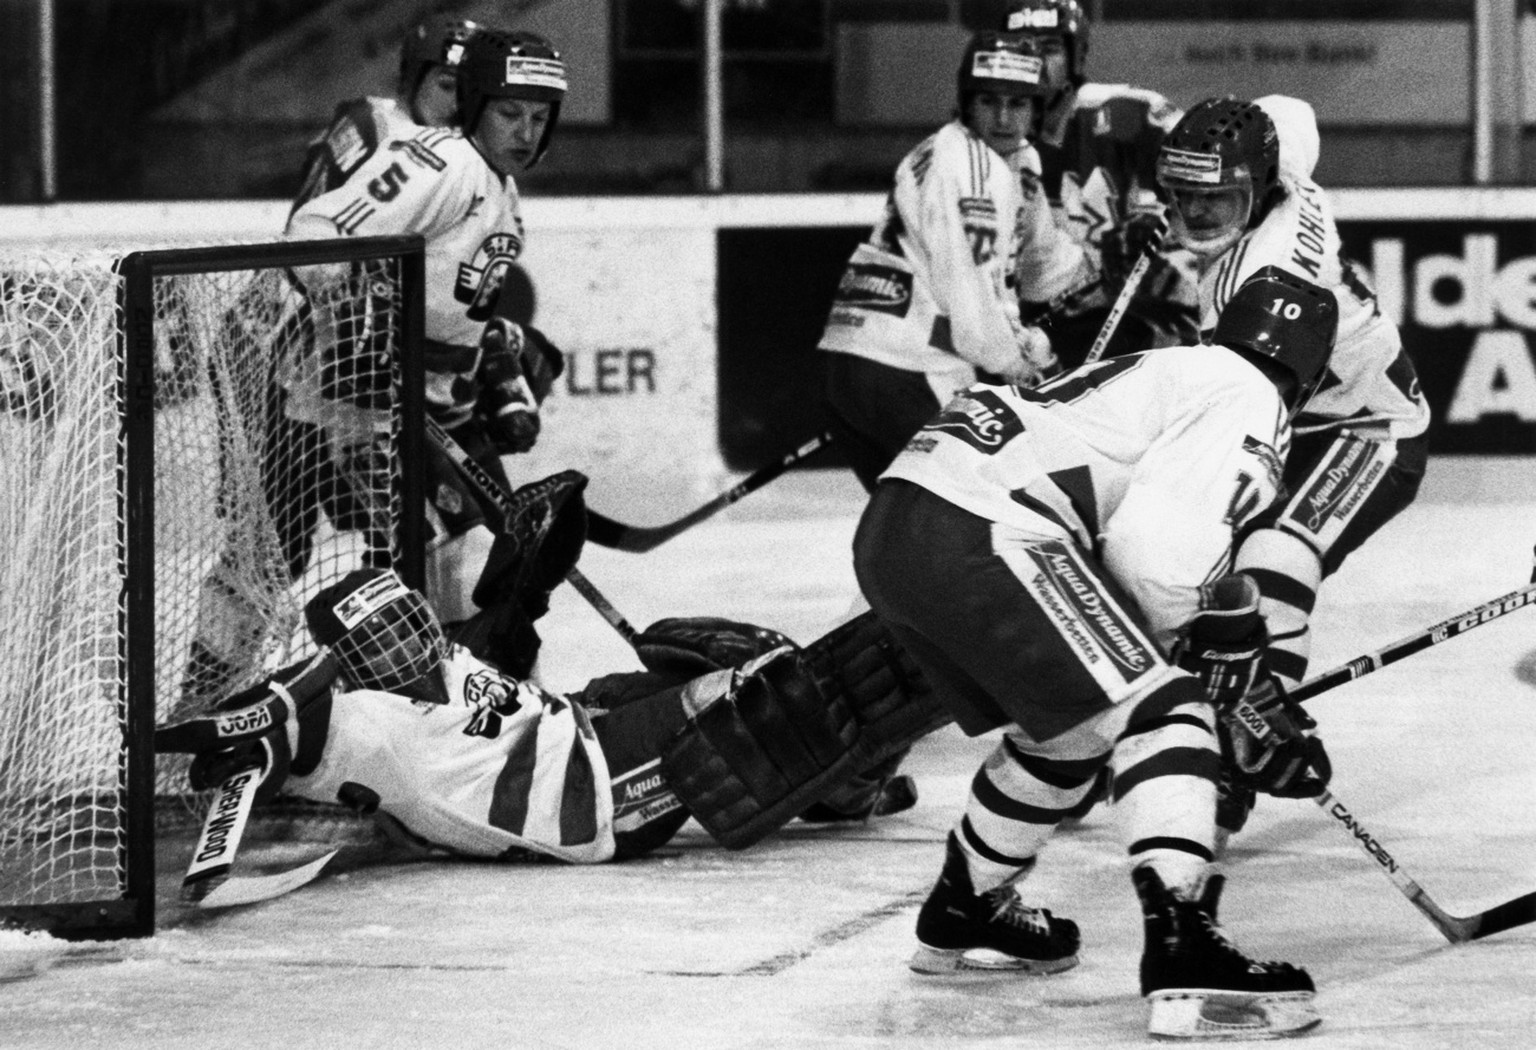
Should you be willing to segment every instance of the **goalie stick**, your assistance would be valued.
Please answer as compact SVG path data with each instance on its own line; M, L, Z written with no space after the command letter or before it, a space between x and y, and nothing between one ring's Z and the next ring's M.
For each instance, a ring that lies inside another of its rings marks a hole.
M507 519L512 512L511 499L496 478L470 456L459 443L431 418L425 418L427 435L449 458L489 505L493 506ZM627 642L632 644L638 632L618 611L586 576L573 566L566 575L566 579Z
M1415 908L1419 910L1451 943L1463 943L1536 921L1536 890L1467 917L1453 916L1436 903L1381 842L1337 796L1326 789L1313 801L1357 842ZM1458 614L1304 682L1289 694L1299 702L1375 671L1536 602L1536 582Z
M832 443L831 433L822 432L774 462L760 468L737 484L684 516L669 523L655 526L641 526L625 524L592 511L588 511L589 539L602 546L629 552L646 552L705 520L780 476L793 466Z

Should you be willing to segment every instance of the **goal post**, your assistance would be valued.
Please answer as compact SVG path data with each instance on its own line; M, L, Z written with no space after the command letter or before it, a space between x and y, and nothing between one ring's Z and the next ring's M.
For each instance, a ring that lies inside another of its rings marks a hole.
M388 564L414 585L423 583L424 517L423 243L414 235L83 254L0 251L0 586L0 923L81 939L149 935L155 924L155 835L168 810L189 811L184 758L153 754L155 724L196 714L308 652L301 610L307 597L355 567Z

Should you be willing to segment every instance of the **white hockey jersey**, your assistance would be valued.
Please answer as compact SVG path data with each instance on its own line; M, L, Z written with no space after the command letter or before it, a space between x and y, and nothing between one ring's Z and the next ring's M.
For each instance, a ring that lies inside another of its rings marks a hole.
M974 381L976 368L1008 377L1020 373L1019 298L1043 302L1082 282L1087 263L1083 249L1057 230L1039 184L1039 159L1029 146L1005 160L957 120L946 124L912 150L898 165L885 211L866 242L856 249L840 283L819 347L825 350L855 354L899 369L945 377L951 390ZM1037 371L1053 367L1054 360L1033 362Z
M356 784L379 795L379 808L425 842L461 855L495 858L530 850L575 863L603 862L614 855L613 808L609 769L585 711L576 703L506 676L454 645L443 670L451 702L441 705L414 701L395 694L369 690L345 691L334 696L328 739L318 766L308 776L289 776L284 789L316 801L335 803L344 784Z
M1281 181L1286 194L1256 228L1244 234L1229 250L1214 258L1201 260L1199 274L1201 328L1208 335L1224 307L1247 278L1264 267L1274 266L1333 291L1339 307L1339 326L1327 378L1294 423L1297 434L1347 427L1365 437L1400 439L1421 435L1429 426L1430 410L1396 327L1380 310L1373 291L1345 258L1331 205L1324 191L1309 177L1317 158L1315 117L1306 103L1280 95L1254 100L1275 120L1281 148Z
M326 130L309 144L301 174L301 185L290 211L290 215L309 200L341 185L386 142L396 138L408 138L418 127L417 123L395 98L367 96L339 103Z
M979 383L953 400L908 445L882 477L907 479L971 513L1028 536L1071 540L1094 555L1137 602L1162 646L1199 610L1199 587L1228 571L1234 532L1276 499L1290 435L1284 407L1273 383L1247 361L1219 347L1168 347L1116 358L1072 371L1033 390Z
M426 239L425 336L431 342L447 345L428 349L427 404L439 423L450 427L464 421L470 413L480 353L479 342L485 321L491 316L506 271L522 253L525 234L517 189L511 177L500 175L456 129L407 126L400 135L382 144L343 185L306 202L290 217L285 234L291 239L419 233Z

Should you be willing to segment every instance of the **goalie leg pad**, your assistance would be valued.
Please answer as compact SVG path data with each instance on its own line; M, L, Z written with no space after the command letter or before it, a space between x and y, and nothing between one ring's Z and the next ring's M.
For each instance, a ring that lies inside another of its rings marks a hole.
M709 679L729 683L662 749L662 773L711 836L729 849L744 849L782 825L858 768L853 751L860 730L846 704L825 696L798 653L786 647L748 664L738 673L715 672Z

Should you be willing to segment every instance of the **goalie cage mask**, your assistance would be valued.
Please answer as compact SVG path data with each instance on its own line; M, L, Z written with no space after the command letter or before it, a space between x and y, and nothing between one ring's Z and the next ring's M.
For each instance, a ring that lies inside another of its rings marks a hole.
M1242 285L1223 309L1209 340L1214 344L1228 347L1250 359L1257 359L1277 365L1295 377L1297 387L1289 399L1292 418L1305 406L1325 378L1338 324L1338 305L1332 292L1271 265L1258 271Z
M1079 87L1086 81L1086 57L1089 45L1089 22L1080 0L1010 0L1003 27L1005 32L1033 37L1056 38L1061 39L1067 59L1068 77L1073 86Z
M567 90L567 70L561 55L548 40L532 32L481 30L466 45L460 68L458 91L459 113L465 137L472 135L489 100L496 98L513 98L550 104L549 120L528 168L536 165L547 149L557 125L562 102Z
M1279 177L1280 145L1273 120L1258 105L1230 97L1206 99L1188 110L1166 137L1157 158L1156 179L1170 199L1170 224L1174 239L1199 254L1217 256L1263 220L1281 191ZM1199 198L1227 205L1227 212L1216 225L1209 217L1196 215L1194 223L1185 211Z
M440 672L448 646L440 623L422 595L405 584L395 573L378 569L356 570L317 594L305 607L306 624L316 643L330 647L344 678L354 687L389 692L438 703L447 702Z

